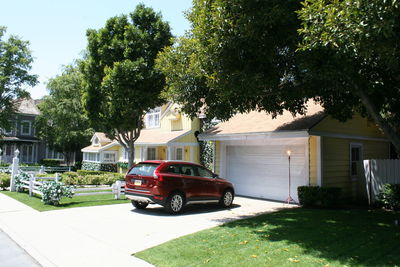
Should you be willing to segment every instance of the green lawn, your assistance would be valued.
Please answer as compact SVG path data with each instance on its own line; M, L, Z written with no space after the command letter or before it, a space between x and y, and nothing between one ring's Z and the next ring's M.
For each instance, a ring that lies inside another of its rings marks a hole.
M31 197L26 193L21 193L6 191L2 191L0 192L11 197L39 211L45 211L63 209L68 208L83 207L114 204L127 203L131 201L125 199L115 200L114 198L114 194L97 195L89 196L75 196L72 198L62 198L59 206L46 205L41 201L41 197L35 196Z
M280 266L400 266L400 225L394 225L395 218L400 221L400 213L392 213L380 211L352 210L325 210L296 208L283 210L253 218L238 221L183 237L135 254L135 256L143 259L159 267L166 266Z

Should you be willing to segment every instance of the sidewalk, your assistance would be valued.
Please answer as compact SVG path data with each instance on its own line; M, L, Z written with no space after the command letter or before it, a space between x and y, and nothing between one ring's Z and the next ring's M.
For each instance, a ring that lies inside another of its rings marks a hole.
M49 266L81 267L96 266L153 266L122 251L117 246L104 242L95 236L87 234L66 224L62 221L47 215L46 212L39 212L5 195L0 193L0 228L36 260L44 267ZM122 240L125 237L119 236Z

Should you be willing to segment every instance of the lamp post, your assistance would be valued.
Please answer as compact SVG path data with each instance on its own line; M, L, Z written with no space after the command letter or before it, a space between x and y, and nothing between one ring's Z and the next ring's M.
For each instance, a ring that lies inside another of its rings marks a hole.
M290 173L291 155L292 151L291 150L287 150L288 160L289 165L287 166L289 167L288 170L288 197L286 201L289 205L291 203L289 202L294 202L293 198L291 196L291 171Z
M1 148L0 149L0 164L2 161L2 152L3 152Z

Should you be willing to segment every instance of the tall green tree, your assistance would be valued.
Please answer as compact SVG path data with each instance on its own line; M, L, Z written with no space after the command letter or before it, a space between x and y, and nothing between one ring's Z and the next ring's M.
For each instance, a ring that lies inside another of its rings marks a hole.
M30 86L33 86L37 84L37 76L35 75L29 74L33 60L29 46L29 42L21 40L18 36L10 35L6 41L4 37L7 28L0 26L0 128L5 128L7 129L11 126L9 121L15 113L15 99L28 96L29 94L25 89Z
M89 126L89 120L82 112L83 107L81 101L83 91L82 88L82 74L76 65L67 65L64 69L61 75L57 76L49 81L47 85L49 95L44 97L38 106L42 114L36 117L35 122L38 137L45 141L51 148L63 153L67 162L70 163L73 153L79 153L82 147L88 145L90 138L93 134L93 130Z
M400 117L400 1L396 0L383 1L379 0L364 1L360 0L329 1L324 0L306 0L303 4L303 8L298 12L303 26L299 30L302 38L301 51L309 56L305 66L309 71L305 78L313 82L314 86L318 86L321 97L327 102L330 109L344 108L341 115L349 117L353 111L357 110L373 119L391 140L399 153L400 151L400 139L399 135Z
M343 121L350 118L357 112L372 119L382 128L399 151L400 144L396 130L398 126L399 106L398 66L399 56L399 20L398 0L384 1L374 0L370 1L352 0L337 1L321 0L308 0L303 3L299 0L267 0L263 1L251 0L194 0L192 10L187 14L193 28L184 41L178 41L174 47L165 50L159 57L159 68L168 76L167 94L178 102L185 105L184 110L193 115L201 107L205 108L209 116L228 120L234 113L255 110L263 110L275 116L286 109L294 113L304 114L310 98L324 106L326 112L336 118ZM191 49L187 44L192 42Z
M87 50L88 56L83 67L85 86L85 91L83 99L85 109L95 129L106 133L109 138L116 139L128 152L129 166L132 166L134 157L134 143L140 135L143 124L143 117L146 111L161 104L160 93L165 83L164 75L158 70L154 68L154 62L158 52L166 46L171 45L171 36L169 24L163 21L161 15L154 12L151 8L147 8L141 4L136 7L135 11L127 16L125 15L114 17L107 21L105 27L98 30L87 30L88 45Z

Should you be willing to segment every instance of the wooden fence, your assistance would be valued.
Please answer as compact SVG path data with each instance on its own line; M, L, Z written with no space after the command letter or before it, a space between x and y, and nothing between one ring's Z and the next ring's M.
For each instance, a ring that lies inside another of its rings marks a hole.
M74 196L86 196L93 195L114 194L115 199L119 199L124 194L125 182L123 181L118 181L111 186L88 186L78 187L73 189ZM39 189L42 185L44 180L50 180L59 181L59 175L60 174L56 173L55 177L36 177L31 173L29 180L22 181L22 187L28 189L29 193L29 196L32 196L34 194L43 195Z
M366 180L368 197L369 203L374 202L381 189L382 185L387 184L400 184L400 160L364 160L364 168Z

